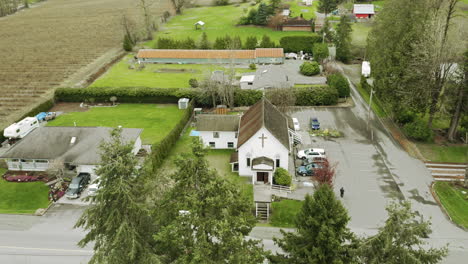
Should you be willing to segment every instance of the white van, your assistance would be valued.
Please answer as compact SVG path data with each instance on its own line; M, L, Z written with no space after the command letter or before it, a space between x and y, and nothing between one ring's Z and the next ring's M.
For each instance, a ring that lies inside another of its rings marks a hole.
M299 122L297 118L292 118L294 129L295 131L299 131L300 130L300 126Z
M320 159L326 158L326 154L324 149L312 148L309 149L301 150L298 151L297 156L298 158L303 159L309 159L322 158Z
M23 138L33 130L38 127L39 127L39 122L36 117L27 117L17 123L15 123L11 125L4 130L4 137L12 139L15 138Z

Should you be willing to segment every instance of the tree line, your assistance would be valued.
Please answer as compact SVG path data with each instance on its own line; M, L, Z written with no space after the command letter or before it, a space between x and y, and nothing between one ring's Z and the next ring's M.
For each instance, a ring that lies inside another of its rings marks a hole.
M92 202L77 222L75 227L85 229L87 233L79 243L82 247L94 241L94 254L89 263L263 263L267 258L272 263L417 263L430 264L439 262L447 253L447 248L427 248L423 240L431 231L429 222L418 219L408 203L392 204L387 208L388 218L377 234L369 237L357 237L347 226L350 218L342 204L336 197L331 187L332 181L330 172L320 182L313 196L307 195L301 210L296 219L297 230L293 232L283 232L283 237L275 239L275 243L285 252L277 255L265 250L259 240L247 238L256 223L249 198L241 192L237 182L221 177L216 170L211 169L206 159L207 151L197 137L192 139L191 153L179 155L175 162L176 167L173 173L153 169L149 161L139 168L137 158L132 154L133 144L123 142L120 128L111 132L111 141L101 143L101 163L96 172L100 176L97 196L84 198Z
M13 14L17 12L21 6L24 8L28 8L29 6L29 0L0 0L0 17L1 17Z
M424 135L428 134L427 138L431 140L434 120L438 114L449 116L450 126L446 135L448 140L455 141L458 128L461 122L468 122L466 118L468 111L467 96L467 64L468 54L466 48L466 42L460 34L462 32L456 23L456 19L459 0L416 0L412 1L398 0L387 0L384 8L377 17L368 39L368 55L371 62L375 91L390 111L394 120L413 129L407 129L416 137L421 134L417 131L422 131Z

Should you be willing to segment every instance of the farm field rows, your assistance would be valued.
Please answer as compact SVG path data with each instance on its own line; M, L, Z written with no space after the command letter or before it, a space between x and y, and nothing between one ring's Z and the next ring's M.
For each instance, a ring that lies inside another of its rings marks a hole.
M117 53L120 48L123 35L120 20L124 12L138 21L140 11L133 0L49 0L35 7L10 16L0 18L0 85L2 93L0 97L0 125L2 129L19 118L45 98L52 89L58 86L65 80L100 57L113 50ZM163 12L171 7L169 1L163 0L161 4L154 8L155 12Z
M135 64L129 61L133 60L131 55L125 57L117 63L106 73L94 82L90 87L140 87L163 88L189 88L189 79L193 78L197 79L199 82L216 70L228 70L224 67L219 65L190 64L146 64L144 69L140 70L134 69L129 69L129 66ZM236 72L238 76L242 73L253 71L247 68L237 68ZM139 65L135 65L136 69Z
M246 15L249 9L252 8L249 4L242 4L236 7L235 5L207 7L192 8L184 10L182 15L172 17L168 23L162 28L161 32L157 32L154 40L145 44L154 49L157 37L170 37L176 39L184 39L188 37L192 38L198 42L201 38L203 32L206 32L209 40L214 42L217 37L223 37L227 35L232 37L236 36L240 36L243 41L250 36L256 36L259 41L265 33L274 41L278 43L280 38L284 36L297 35L307 35L311 32L291 32L275 31L269 28L254 26L236 26L237 22L242 16ZM195 30L194 24L200 20L206 23L203 30Z

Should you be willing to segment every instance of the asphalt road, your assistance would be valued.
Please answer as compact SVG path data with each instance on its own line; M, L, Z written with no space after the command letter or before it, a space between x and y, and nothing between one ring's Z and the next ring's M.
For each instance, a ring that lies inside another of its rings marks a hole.
M88 262L93 252L91 247L81 248L76 245L79 240L83 238L84 234L82 230L73 229L73 226L83 211L83 207L79 207L71 205L56 205L47 212L47 214L41 217L37 216L15 215L0 215L0 263L11 264L43 264L67 263L71 264Z
M376 116L371 112L369 124L367 124L368 116L367 107L353 86L352 95L356 105L351 108L320 107L299 109L291 115L298 118L302 128L303 148L313 147L324 148L332 163L337 163L337 171L334 188L338 197L340 187L345 188L345 194L342 202L348 210L351 220L348 226L357 234L361 236L376 234L378 227L383 225L387 215L385 207L391 200L410 200L413 208L425 219L430 219L433 232L427 240L429 246L440 247L449 244L449 256L441 263L465 263L468 258L468 233L451 223L441 210L430 193L430 185L433 179L430 173L420 160L410 157L402 147L396 142L386 130ZM337 129L345 135L341 138L326 140L318 137L310 136L305 129L311 116L319 117L322 128L332 128ZM256 227L251 233L251 237L263 240L265 248L274 251L278 249L272 242L271 238L279 235L277 228Z

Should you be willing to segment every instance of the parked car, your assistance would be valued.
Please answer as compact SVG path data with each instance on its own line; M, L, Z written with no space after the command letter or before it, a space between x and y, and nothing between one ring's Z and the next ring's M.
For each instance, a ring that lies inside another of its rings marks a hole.
M285 56L286 59L292 59L297 60L298 56L296 53L286 53Z
M297 156L298 158L303 159L310 159L318 157L319 158L326 158L326 154L324 149L312 148L309 149L301 150L298 151Z
M312 117L314 118L311 118L310 123L311 129L314 130L319 130L320 128L320 123L316 117Z
M84 188L86 187L90 180L90 174L88 173L80 173L75 177L73 178L65 194L66 198L72 199L79 198Z
M299 175L304 176L312 176L315 174L315 170L321 168L323 168L322 164L318 163L310 163L310 164L303 166L298 167L296 171Z
M295 131L299 131L300 130L300 126L299 122L297 118L292 118L294 129Z
M88 195L90 196L94 196L96 195L98 190L99 190L99 177L97 177L93 182L90 186L89 184L88 191Z
M324 156L313 156L315 157L307 158L302 160L302 164L300 164L304 166L312 163L323 163L323 161L324 161L326 157Z

